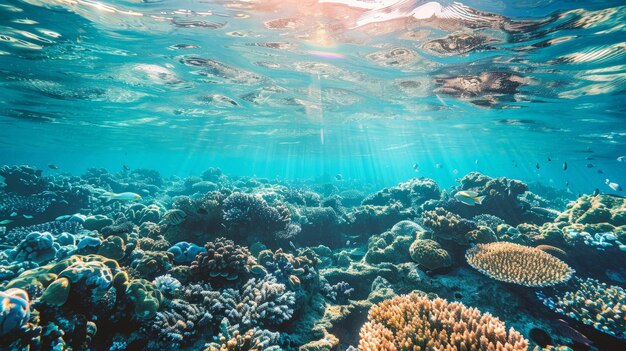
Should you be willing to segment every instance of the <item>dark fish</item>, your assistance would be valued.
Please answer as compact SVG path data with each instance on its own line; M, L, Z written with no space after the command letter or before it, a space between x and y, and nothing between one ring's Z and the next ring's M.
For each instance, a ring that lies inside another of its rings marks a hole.
M600 190L597 188L596 188L593 193L593 194L591 195L596 196L600 194Z
M567 162L564 162L563 165L563 169L565 172L568 168L568 166Z
M209 213L208 212L207 210L203 208L199 208L196 212L199 214L205 215Z
M122 166L124 171L128 171L131 169L126 165L124 165Z
M58 170L59 168L60 167L54 164L49 164L48 167L49 168L53 170Z
M584 335L575 329L570 326L567 322L562 319L557 319L553 325L555 330L560 334L570 339L575 342L588 346L592 344L592 341L590 340Z
M539 163L536 163L536 168L539 169L540 169L540 167Z
M419 167L417 163L414 163L412 167L416 172L419 170Z
M593 168L595 166L593 164L589 163L585 165L587 166L585 167L589 168Z
M335 177L335 178L337 181L341 181L343 180L343 176L341 174L337 174Z
M565 186L568 187L569 187L569 181L566 181Z
M515 165L513 166L517 168L519 166L517 164L513 164Z
M551 162L552 161L550 157L547 158L548 162Z
M603 170L599 169L597 171L598 174L604 174Z

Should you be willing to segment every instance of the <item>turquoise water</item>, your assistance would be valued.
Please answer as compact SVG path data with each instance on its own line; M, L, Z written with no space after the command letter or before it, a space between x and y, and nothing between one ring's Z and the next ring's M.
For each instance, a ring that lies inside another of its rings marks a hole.
M2 78L1 146L4 163L55 164L70 172L96 166L118 169L122 164L157 169L169 174L191 174L215 165L232 174L305 178L340 173L347 178L390 184L414 176L413 163L420 165L419 175L432 176L451 185L458 174L474 170L563 185L566 179L560 171L562 161L569 161L568 183L578 191L591 191L607 177L624 182L616 158L624 153L623 94L624 88L623 8L619 2L483 1L465 3L470 7L503 15L501 22L528 21L538 22L516 31L473 27L471 23L401 19L347 30L364 10L313 1L234 2L224 1L6 1L0 9L3 38L0 42ZM442 80L495 72L515 75L495 80L503 86L472 88L470 76L462 88L445 89L460 82ZM453 33L474 36L477 42L466 41L460 52L437 52L429 49L430 43ZM299 19L284 28L268 28L267 22L283 18ZM587 148L592 148L594 169L586 169ZM606 176L594 174L600 167Z
M438 297L492 314L525 339L510 350L626 350L626 201L621 187L626 184L626 5L625 1L503 0L430 1L403 0L1 0L0 9L0 350L217 350L382 351L402 349L399 335L387 345L381 341L374 305L413 306L431 303ZM510 257L473 258L489 245L498 246ZM239 333L254 343L220 346ZM425 322L459 318L430 313ZM428 333L411 325L416 340ZM427 347L428 351L445 350L441 344ZM52 276L30 279L44 271Z

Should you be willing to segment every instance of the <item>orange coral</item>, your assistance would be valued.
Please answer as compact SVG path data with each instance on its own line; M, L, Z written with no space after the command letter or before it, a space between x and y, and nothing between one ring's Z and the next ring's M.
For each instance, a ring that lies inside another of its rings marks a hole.
M482 314L477 308L469 308L461 303L456 302L450 303L446 300L441 298L431 299L423 295L413 293L406 295L397 296L372 307L368 316L368 321L360 330L359 351L420 351L424 350L453 351L491 350L496 351L514 351L527 350L528 342L520 333L511 328L507 333L505 323L488 313Z
M541 287L554 285L569 280L574 272L566 263L542 250L508 242L495 242L493 243L477 245L466 252L466 259L470 265L484 274L494 279L531 287Z

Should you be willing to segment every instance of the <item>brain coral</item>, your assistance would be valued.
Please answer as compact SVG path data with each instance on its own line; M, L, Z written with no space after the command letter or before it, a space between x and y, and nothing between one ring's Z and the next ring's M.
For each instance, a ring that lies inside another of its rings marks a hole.
M496 242L487 244L480 244L466 251L466 259L470 265L484 274L497 280L532 287L541 287L554 285L566 281L571 278L574 270L561 260L541 250L507 242Z
M521 334L512 328L507 332L504 322L488 313L483 314L477 309L467 307L461 303L449 303L445 300L440 298L432 299L416 293L401 295L384 301L372 307L368 316L368 322L360 329L359 351L435 350L444 351L469 350L527 350L528 342Z

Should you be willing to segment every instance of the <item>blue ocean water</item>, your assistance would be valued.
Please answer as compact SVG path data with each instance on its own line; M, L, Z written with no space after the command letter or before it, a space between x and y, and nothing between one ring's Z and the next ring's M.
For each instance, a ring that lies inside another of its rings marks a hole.
M0 350L216 350L391 351L477 324L475 314L463 323L439 323L471 314L463 309L475 307L502 320L493 322L480 349L506 343L509 350L623 350L626 342L626 202L622 188L626 183L626 2L622 0L466 0L462 2L415 0L1 0L0 9ZM410 343L395 328L419 306L434 310L409 323ZM428 346L426 350L460 350L469 345L458 341ZM409 311L388 322L394 306Z
M620 1L466 1L468 7L502 16L496 23L474 25L457 20L412 21L409 16L350 29L364 10L313 1L78 1L8 0L2 3L1 77L1 143L3 163L45 165L53 163L70 172L96 166L118 169L122 165L158 169L167 174L188 175L215 165L232 174L305 178L341 173L344 177L389 185L415 175L412 164L419 164L419 174L452 185L456 176L475 170L564 186L567 180L574 192L611 191L602 185L605 178L624 183L622 165L615 160L624 154L624 55L622 23L625 11ZM460 47L449 48L436 41L451 34ZM531 21L527 28L504 28L515 21ZM563 161L570 163L567 175L561 171Z

